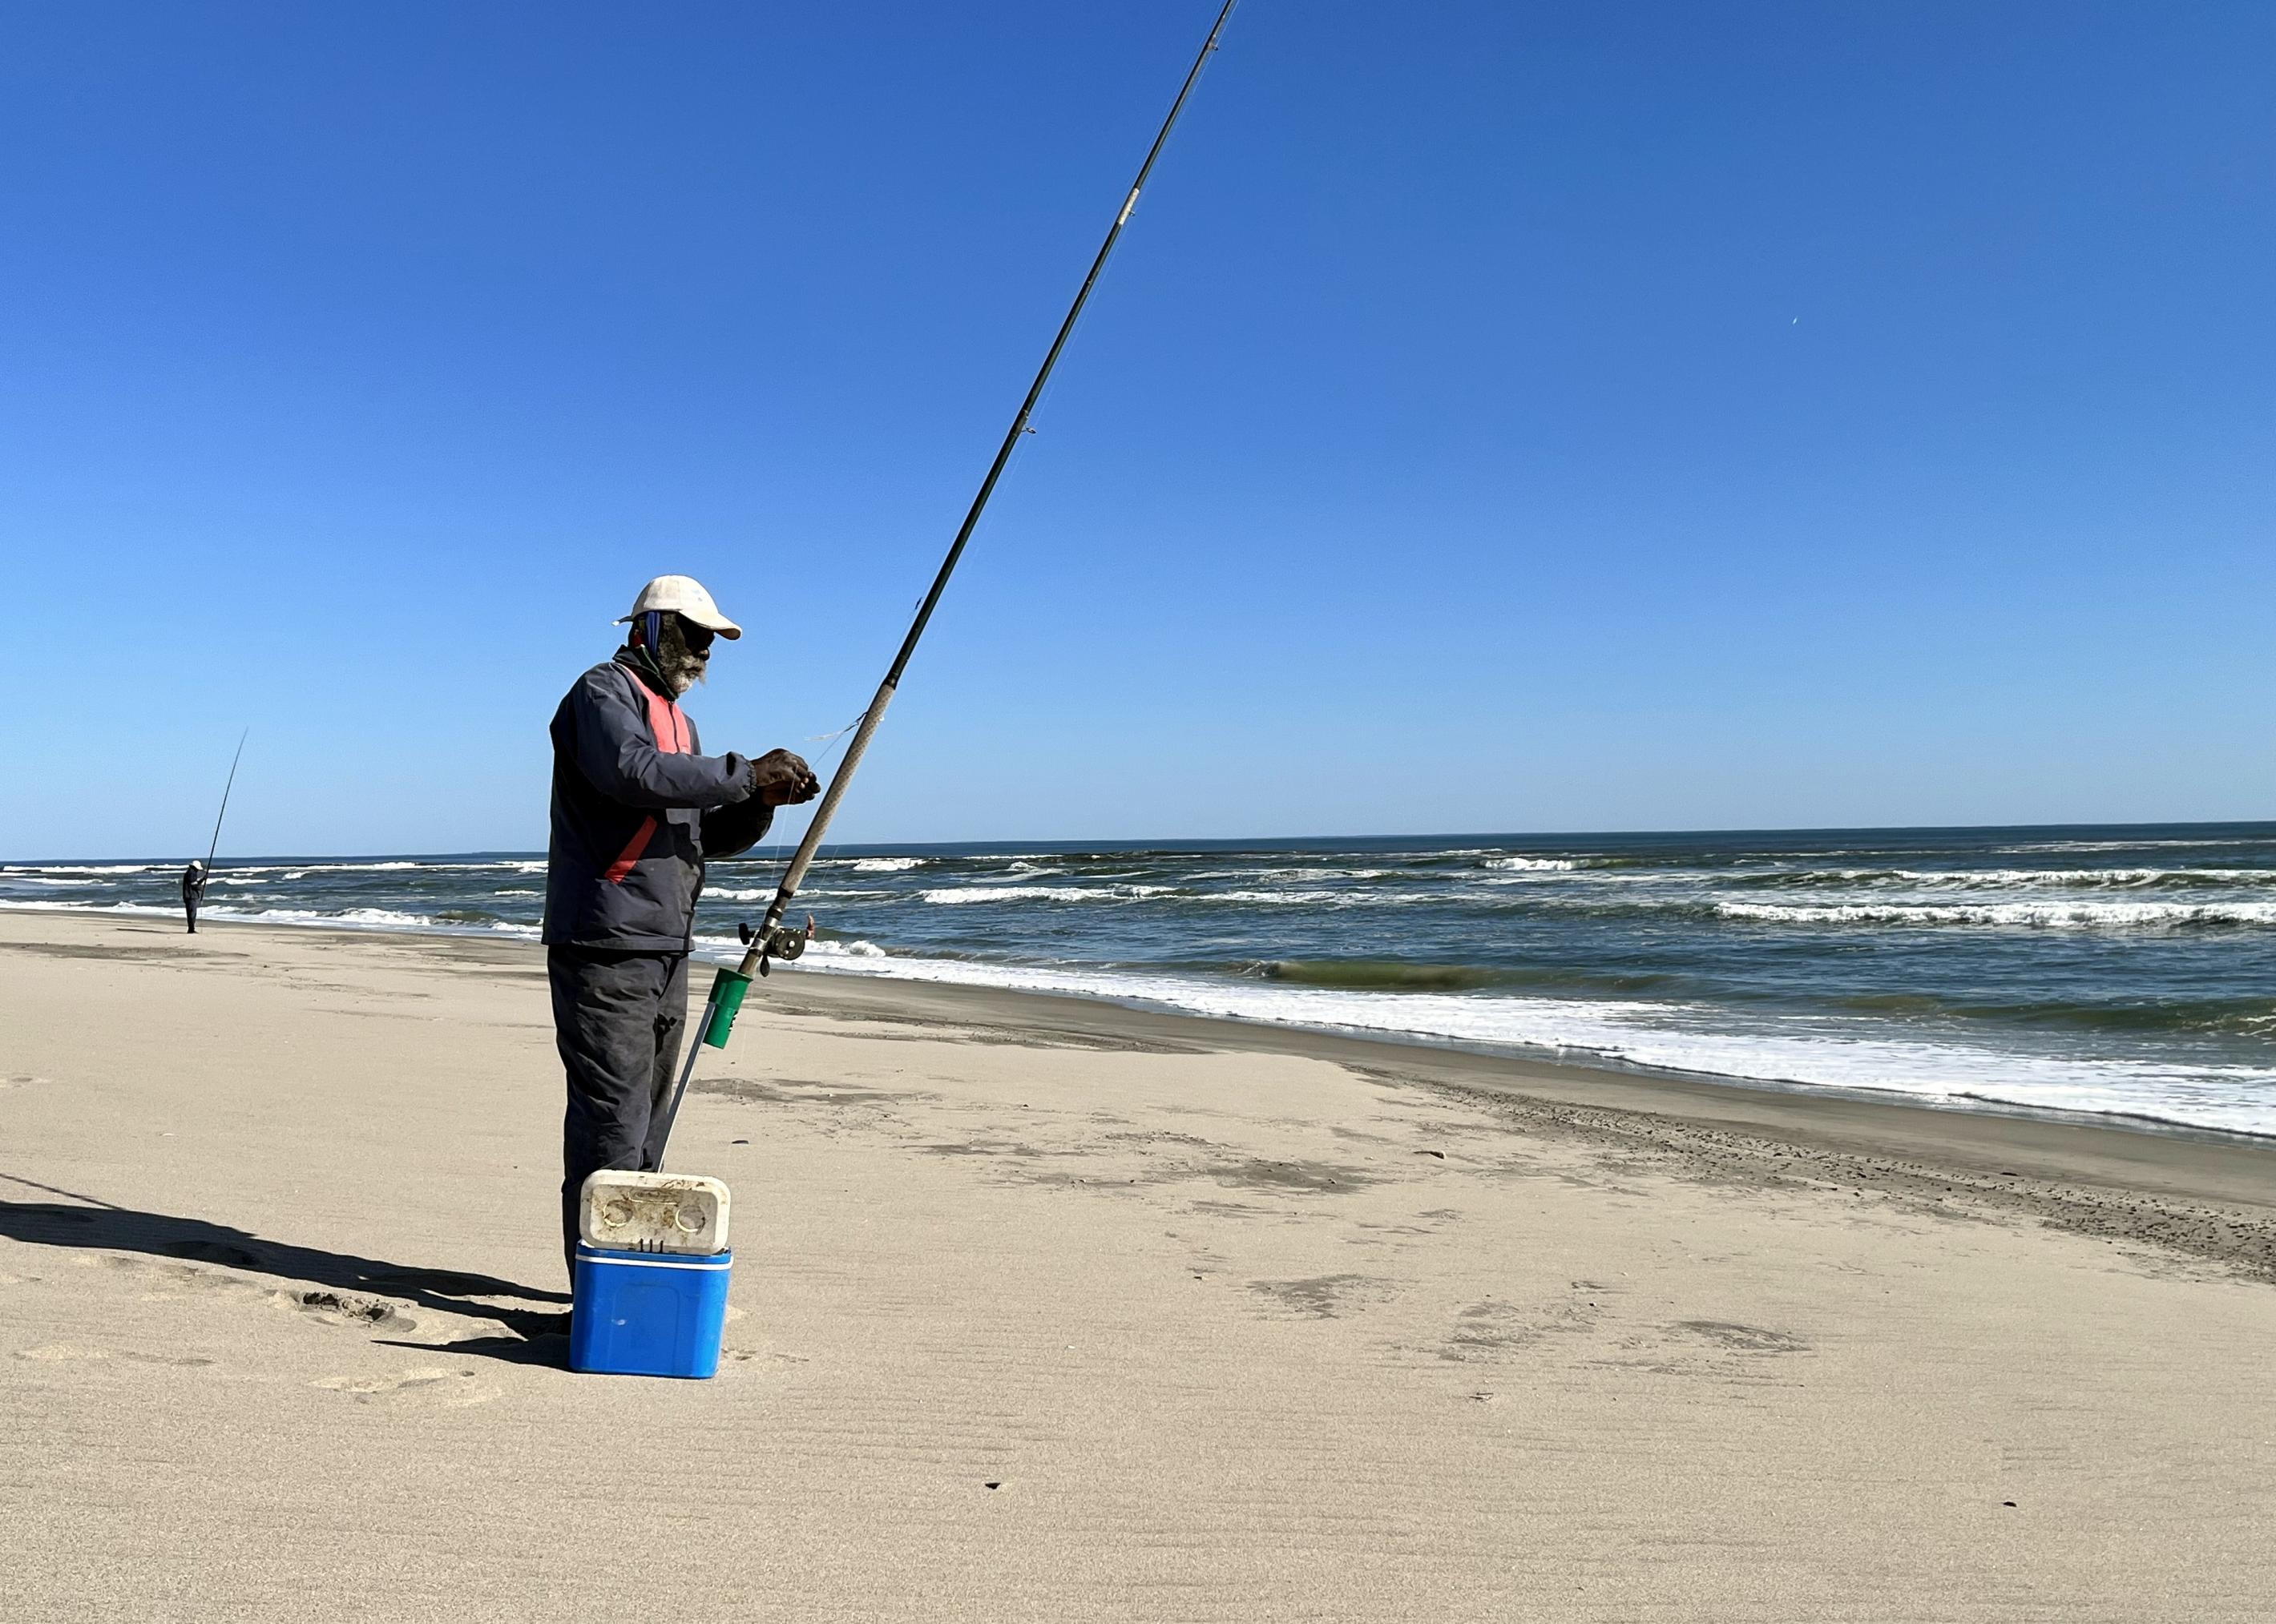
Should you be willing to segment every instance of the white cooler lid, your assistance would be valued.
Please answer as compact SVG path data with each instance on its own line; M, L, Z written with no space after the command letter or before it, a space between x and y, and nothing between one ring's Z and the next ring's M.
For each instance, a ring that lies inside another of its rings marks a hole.
M706 1176L604 1170L591 1174L581 1189L580 1232L587 1244L608 1250L715 1255L729 1249L730 1192L722 1181Z

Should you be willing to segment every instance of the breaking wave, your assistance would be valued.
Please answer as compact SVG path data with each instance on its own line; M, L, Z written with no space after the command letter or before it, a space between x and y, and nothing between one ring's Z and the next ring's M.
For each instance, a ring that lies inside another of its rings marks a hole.
M2020 902L1977 904L1890 903L1798 904L1725 901L1713 904L1716 914L1726 918L1794 925L1892 925L1904 927L1990 926L2057 930L2165 931L2214 927L2255 927L2276 925L2276 901L2226 903Z
M1175 887L1127 885L1098 887L1013 885L925 889L921 895L922 902L940 906L1036 901L1060 903L1113 903L1140 901L1174 891Z
M1428 991L1391 992L891 956L840 968L890 978L1104 997L1202 1015L1324 1030L1437 1039L1575 1061L1802 1088L1820 1087L1904 1094L1948 1105L1987 1104L2207 1126L2245 1134L2276 1135L2276 1069L2237 1066L2204 1073L2150 1062L2017 1055L1964 1044L1788 1029L1737 1031L1715 1009L1661 1001L1497 997Z
M2276 888L2276 869L2135 867L2130 868L1925 870L1897 868L1783 868L1728 873L1720 883L1740 888L1809 888L1900 887L1934 890L2100 890L2186 889Z

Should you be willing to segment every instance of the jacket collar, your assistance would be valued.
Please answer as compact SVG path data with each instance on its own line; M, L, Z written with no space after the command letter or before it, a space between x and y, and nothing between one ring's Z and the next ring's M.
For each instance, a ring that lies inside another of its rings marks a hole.
M664 679L649 651L643 647L627 645L612 656L613 661L629 670L644 686L668 701L676 703L677 699L669 682Z

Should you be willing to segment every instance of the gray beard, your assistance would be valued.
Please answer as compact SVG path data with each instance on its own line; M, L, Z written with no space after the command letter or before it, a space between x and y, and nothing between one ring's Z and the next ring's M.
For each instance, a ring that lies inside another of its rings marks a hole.
M686 694L694 685L707 680L708 661L689 652L677 623L667 623L661 639L661 646L656 653L656 664L676 697Z

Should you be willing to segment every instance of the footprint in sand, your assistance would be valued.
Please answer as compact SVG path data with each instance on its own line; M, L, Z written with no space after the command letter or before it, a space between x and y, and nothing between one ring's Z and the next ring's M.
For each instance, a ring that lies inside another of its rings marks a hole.
M311 1384L317 1388L341 1393L365 1403L379 1403L398 1408L457 1409L489 1401L500 1396L502 1389L481 1382L473 1371L423 1366L398 1375L362 1379L343 1376L321 1379Z
M78 1255L73 1260L76 1266L95 1269L106 1269L145 1278L157 1283L145 1300L166 1300L191 1290L212 1292L239 1292L259 1288L252 1282L197 1265L106 1252L93 1252Z
M1809 1344L1801 1338L1784 1332L1733 1322L1688 1320L1676 1323L1672 1328L1727 1349L1746 1353L1783 1354L1809 1351Z
M215 1360L198 1356L177 1356L132 1350L112 1350L76 1344L54 1343L18 1351L17 1358L45 1362L90 1362L108 1360L116 1357L137 1363L183 1368L213 1366Z
M735 1362L762 1363L786 1371L788 1367L809 1363L809 1357L771 1349L729 1347L723 1350L725 1358Z
M329 1323L376 1330L404 1331L416 1329L416 1321L397 1311L396 1305L385 1300L319 1288L284 1289L271 1294L270 1302L280 1310L302 1312Z

